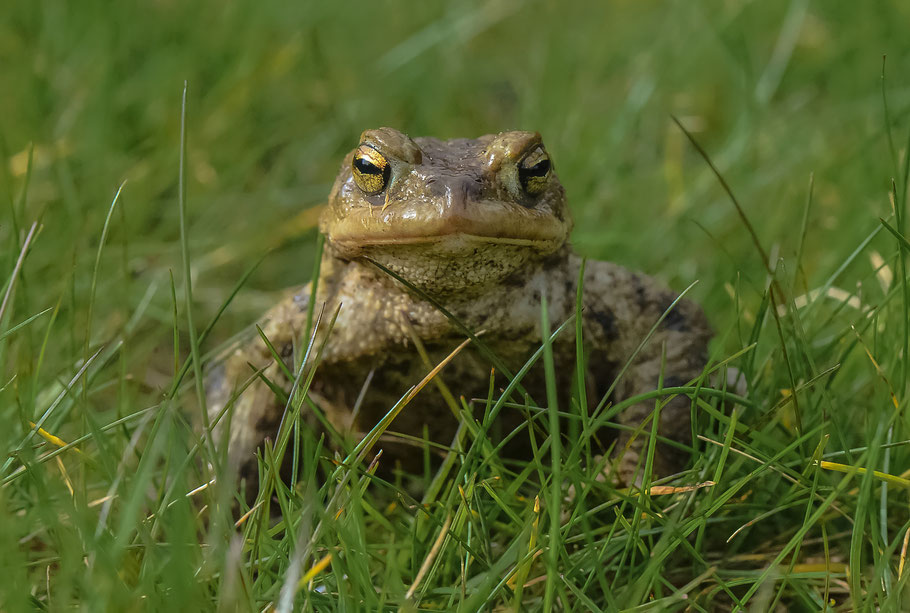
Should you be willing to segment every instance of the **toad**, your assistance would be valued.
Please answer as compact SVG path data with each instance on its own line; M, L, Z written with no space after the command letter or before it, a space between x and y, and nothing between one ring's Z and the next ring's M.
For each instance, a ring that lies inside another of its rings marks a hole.
M589 413L605 394L614 403L663 386L681 385L702 375L711 331L700 308L646 276L605 261L582 261L567 244L572 224L563 188L539 133L515 131L469 139L412 138L389 127L364 131L356 148L345 157L318 226L327 239L314 295L309 284L296 289L266 314L259 324L272 349L258 336L237 346L208 373L207 385L208 411L212 420L229 404L232 415L216 428L216 437L226 428L230 456L246 478L256 475L255 451L265 438L275 436L286 410L295 365L307 347L306 328L311 303L322 316L312 354L326 341L301 413L305 422L356 441L472 332L477 336L436 375L440 385L429 384L399 414L377 446L383 449L381 463L416 468L424 461L423 438L448 446L464 416L457 395L481 417L491 388L496 398L508 381L502 370L514 375L542 345L542 302L553 330L574 317L580 281L587 406L580 409ZM630 405L616 416L615 423L590 434L598 449L612 450L614 478L631 485L641 473L656 403L652 400ZM526 374L488 436L500 439L514 433L505 449L511 454L527 453L528 421L548 400L544 370L539 360ZM570 411L571 390L577 390L575 325L570 323L552 342L560 410ZM690 399L678 395L660 409L658 435L685 445L690 439ZM654 472L663 476L681 468L685 459L677 444L657 443ZM237 392L256 370L264 369L242 393ZM534 421L533 428L546 428L546 419Z

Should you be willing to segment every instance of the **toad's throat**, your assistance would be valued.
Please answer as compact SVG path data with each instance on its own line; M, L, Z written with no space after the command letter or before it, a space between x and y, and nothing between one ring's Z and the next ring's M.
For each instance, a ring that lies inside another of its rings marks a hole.
M387 269L408 282L438 297L455 294L465 297L488 291L489 286L503 281L521 268L534 263L556 250L559 246L546 241L500 237L489 237L460 234L432 237L417 237L394 240L385 237L384 242L361 243L357 252L349 255L351 259L363 258Z

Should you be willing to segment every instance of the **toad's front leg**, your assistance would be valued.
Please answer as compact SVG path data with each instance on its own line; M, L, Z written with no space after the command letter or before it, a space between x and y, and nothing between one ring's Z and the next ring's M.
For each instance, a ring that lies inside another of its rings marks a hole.
M622 429L618 438L614 453L618 459L617 474L624 484L642 484L654 416L658 416L658 436L682 444L691 443L691 399L684 394L671 397L663 396L634 403L619 414L617 420ZM700 376L707 358L707 338L658 329L631 364L618 383L616 397L619 402L657 389L684 385ZM659 478L678 471L685 465L686 454L679 448L667 442L657 440L651 474Z
M593 364L599 387L607 387L615 383L613 401L618 402L655 390L661 383L663 387L683 385L701 375L706 364L711 331L700 308L694 303L663 287L652 279L606 262L588 263L585 275L585 324L595 348L604 348L606 366L599 369ZM626 484L641 483L651 429L650 417L659 406L658 436L675 442L688 443L691 439L690 399L686 396L677 396L667 401L665 397L638 402L624 409L616 418L621 428L614 453L618 460L617 475ZM655 451L652 475L663 476L677 471L684 465L685 455L675 446L660 441Z

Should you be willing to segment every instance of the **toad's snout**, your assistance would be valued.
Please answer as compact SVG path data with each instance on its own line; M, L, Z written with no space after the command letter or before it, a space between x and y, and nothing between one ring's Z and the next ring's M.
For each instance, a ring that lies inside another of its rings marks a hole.
M441 184L442 198L445 208L450 215L459 216L468 212L472 202L476 202L482 199L482 184L480 180L472 177L453 177Z

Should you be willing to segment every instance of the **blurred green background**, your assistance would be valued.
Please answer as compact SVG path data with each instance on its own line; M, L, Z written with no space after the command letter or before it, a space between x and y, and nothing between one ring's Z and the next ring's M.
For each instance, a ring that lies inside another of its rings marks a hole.
M732 481L755 467L738 456L727 469L712 446L700 451L688 482L721 467L729 505L710 508L713 493L699 498L688 521L752 527L730 545L719 531L696 547L692 568L666 557L667 568L698 574L717 558L731 582L752 581L786 543L811 536L804 558L815 564L821 555L815 522L790 496L813 497L819 473L826 488L838 480L810 464L814 445L833 451L884 440L883 425L894 423L893 441L906 440L910 419L892 412L892 398L906 398L905 342L898 337L910 307L898 299L907 284L891 283L885 272L899 273L897 242L883 230L851 261L851 252L892 213L888 193L906 158L910 105L910 2L833 0L615 1L365 2L6 0L0 10L0 269L8 282L29 226L40 225L0 326L0 449L17 451L4 469L17 470L42 447L26 436L38 415L55 411L44 427L66 440L85 435L88 460L67 452L75 493L63 465L48 462L0 493L5 512L0 531L0 581L26 606L25 584L42 603L51 600L50 566L64 567L53 593L96 595L97 601L120 609L154 594L155 564L170 574L158 596L179 599L176 590L219 590L219 581L197 578L187 556L172 556L160 534L148 535L139 509L160 498L146 472L134 478L134 424L156 411L188 349L178 207L181 95L187 83L187 214L197 329L208 323L247 269L263 259L203 347L207 351L247 326L289 286L307 281L312 271L316 218L343 156L366 128L389 125L415 136L468 137L514 128L541 131L569 197L576 224L572 239L577 251L655 274L678 290L700 280L692 292L720 333L716 355L727 356L745 346L765 289L765 270L744 226L712 172L670 118L676 116L704 146L737 195L767 251L790 267L778 274L791 297L823 284L843 265L836 283L875 315L823 299L779 328L768 324L746 362L756 411L743 415L745 450L778 459L775 470L804 474L799 488L769 471L750 481ZM839 497L846 520L831 524L832 544L824 540L824 563L857 594L887 585L907 515L902 493L882 498L866 478L860 491ZM168 486L199 466L172 470L191 442L190 427L174 428L141 451ZM642 604L658 582L642 540L645 555L610 579L622 603ZM85 358L102 345L106 351L80 390L53 402ZM899 474L908 464L900 443L891 452L872 445L868 465ZM187 502L164 522L176 542L199 527ZM804 424L819 437L787 452L796 432L791 389L804 405ZM424 550L411 542L409 510L399 510L397 543L421 561ZM98 264L94 306L90 307L96 255L113 196L125 181ZM113 505L118 532L103 530L107 508L93 506L109 491L126 503ZM254 599L268 602L284 572L279 555L273 585L261 578ZM11 326L57 304L59 313L4 336ZM213 576L221 577L223 556L205 542L194 555L215 560ZM96 428L127 414L139 418L103 437ZM803 601L816 607L828 594L828 575ZM523 531L523 519L492 538L499 546ZM814 193L802 249L801 227L812 173ZM381 573L409 578L411 569L381 563ZM228 525L212 543L226 548L235 531ZM888 114L882 99L882 56L886 56ZM672 545L686 561L692 545L683 537ZM795 593L819 578L811 564ZM131 557L136 542L148 544L145 560ZM143 571L133 595L132 583L130 563ZM792 270L799 251L803 270Z
M149 314L169 323L168 269L180 270L176 195L181 91L188 82L188 211L198 307L209 317L249 264L274 247L215 333L220 339L237 330L273 301L275 291L309 278L313 215L300 214L324 201L340 161L365 128L389 124L415 136L461 137L512 129L539 130L553 156L576 218L575 246L587 256L611 259L660 276L679 289L699 278L695 293L720 327L732 319L725 285L741 271L745 284L761 285L760 263L730 203L670 117L676 114L705 146L740 198L767 247L779 244L783 256L795 251L809 176L814 171L816 188L804 263L809 280L825 276L889 210L887 194L894 168L887 144L881 94L882 56L886 54L892 120L902 126L910 100L910 45L907 37L910 3L805 2L557 2L508 0L450 3L376 1L347 3L298 2L30 1L6 2L0 22L0 144L3 161L0 245L19 245L13 234L37 219L44 226L25 270L30 287L19 312L37 312L74 288L63 317L80 317L97 241L114 192L127 180L100 272L98 300L97 323L125 321L153 285ZM19 205L30 146L34 146L33 175L24 206ZM114 332L106 325L96 340Z

